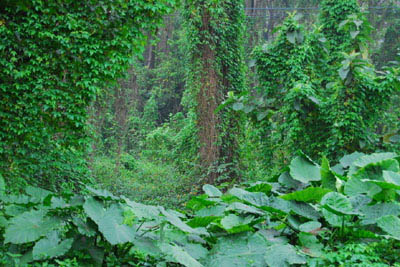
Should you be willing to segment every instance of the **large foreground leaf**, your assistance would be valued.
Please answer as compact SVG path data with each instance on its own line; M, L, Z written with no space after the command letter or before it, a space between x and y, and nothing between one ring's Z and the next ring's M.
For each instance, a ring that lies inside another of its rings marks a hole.
M252 266L257 267L267 265L264 258L266 254L266 248L269 244L261 234L252 234L248 233L246 234L234 235L219 238L211 251L208 259L209 267L243 267Z
M370 224L374 224L382 217L389 215L397 216L400 215L400 205L396 203L380 203L370 206L365 206L361 208L361 212L363 213L361 224L367 225Z
M289 244L285 244L287 245L275 245L267 248L266 251L265 259L267 264L271 267L288 267L293 264L305 264L306 262L306 258L298 254L297 253L294 247Z
M102 203L92 198L88 198L84 205L84 210L89 216L98 226L100 231L108 241L113 245L120 244L133 241L135 237L136 232L134 228L123 223L124 221L123 210L119 204L112 204L109 208L105 209Z
M290 174L292 178L301 182L306 183L313 181L317 181L321 180L320 167L314 164L314 163L304 156L298 156L291 161L290 168Z
M64 255L71 247L73 242L72 238L61 241L58 235L57 231L53 231L45 238L37 242L33 248L33 258L36 260L40 260L52 258Z
M179 263L187 267L203 267L203 265L201 264L195 259L187 252L181 247L176 245L172 245L167 243L163 243L159 246L162 252L169 256L169 261Z
M304 202L312 202L314 201L319 202L325 194L326 194L332 191L329 189L317 187L309 187L305 189L300 191L295 191L295 192L284 195L280 197L286 200L292 200Z
M49 232L59 226L60 220L54 217L46 217L46 210L41 210L37 211L33 210L28 212L25 212L10 220L5 232L5 243L21 244L38 240L40 237L45 236Z
M392 237L398 240L400 240L400 219L397 217L392 215L388 215L388 216L381 217L377 222L379 227L386 232Z

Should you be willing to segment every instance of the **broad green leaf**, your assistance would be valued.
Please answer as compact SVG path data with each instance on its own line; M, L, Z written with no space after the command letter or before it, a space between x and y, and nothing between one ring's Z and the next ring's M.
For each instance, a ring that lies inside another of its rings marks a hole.
M340 160L340 164L345 168L346 168L350 167L353 163L355 161L361 157L366 155L363 153L358 152L354 152L354 153L347 155L343 156Z
M299 228L300 231L304 232L313 233L319 230L322 226L320 222L316 221L311 221L300 225Z
M301 187L303 184L301 182L294 179L290 176L289 172L285 172L281 174L278 179L279 183L288 188L295 189L301 188Z
M244 104L240 102L237 102L232 105L233 110L238 111L243 110L244 106Z
M266 249L265 260L269 267L288 267L294 264L305 264L307 259L303 256L299 255L296 251L294 247L289 244L285 244L287 245L277 245L271 246Z
M156 245L156 241L147 237L140 236L136 236L134 242L133 241L134 246L131 249L131 251L140 251L141 253L145 253L146 255L150 255L154 257L160 257L161 255L161 251L157 244Z
M289 168L290 166L290 174L292 178L299 181L303 183L307 183L313 181L321 181L320 167L316 165L310 160L304 156L299 156L294 159L291 162Z
M269 205L269 199L264 193L260 192L250 192L240 188L233 188L227 192L229 193L229 194L249 203L258 207L265 206Z
M383 217L387 215L391 215L396 216L400 215L400 205L397 203L380 203L370 206L366 206L360 209L361 213L363 214L361 222L361 224L366 225L371 224L375 224L379 218Z
M368 155L363 156L359 158L353 162L354 165L360 168L364 167L372 163L376 163L389 159L393 159L397 157L397 154L395 153L388 152L386 153L375 153Z
M318 241L317 237L309 233L308 233L303 232L298 235L300 243L302 246L302 252L313 257L320 257L322 254L323 245Z
M218 238L217 243L213 247L209 254L207 261L209 267L240 267L249 266L254 267L265 266L266 264L264 257L266 254L266 248L268 243L264 237L256 232L255 234L249 233L242 233L244 234L234 235Z
M380 228L386 232L392 237L395 239L400 240L400 220L397 216L389 215L387 216L385 216L378 219L377 223Z
M330 212L340 216L354 214L353 208L351 203L349 199L345 196L339 193L335 192L330 192L323 197L321 201L321 205Z
M197 211L203 209L203 208L212 206L216 204L216 202L212 200L209 199L207 195L202 195L194 197L186 204L186 207L192 210Z
M187 222L187 226L188 225L193 228L202 227L206 227L211 223L219 220L222 217L209 216L201 217L197 216Z
M203 190L205 193L206 194L210 197L218 197L222 196L222 192L217 188L214 186L207 184L203 186Z
M383 177L386 182L391 183L395 185L400 185L400 173L391 171L385 171L384 169L383 173Z
M222 218L220 223L221 225L227 232L232 233L236 233L244 231L250 231L252 228L248 226L253 222L254 217L253 216L241 217L233 214L229 214L229 215L223 218Z
M321 217L317 210L310 205L306 203L300 202L291 201L290 204L291 213L294 213L301 216L311 220L317 220Z
M154 219L158 217L160 213L160 211L157 207L148 205L146 205L133 201L132 201L127 198L123 198L126 202L127 204L132 210L135 216L136 216L140 219Z
M249 188L245 189L250 192L261 192L265 194L267 194L271 191L272 187L273 186L267 183L259 182L254 184L251 184Z
M329 189L333 191L337 191L336 188L336 178L333 172L331 171L328 159L325 156L322 160L321 169L321 179L322 187Z
M247 205L240 202L234 202L229 205L226 210L232 210L236 211L240 213L248 213L260 215L264 215L265 213L265 212L259 209L252 206Z
M371 180L367 179L363 179L360 181L367 183L371 183L376 185L383 189L393 189L400 190L400 185L397 185L389 182L383 181Z
M187 252L181 247L177 245L173 245L165 243L163 243L159 245L159 246L162 252L169 256L171 261L181 264L187 267L202 267L203 265L201 264L195 259Z
M196 216L204 217L209 216L214 216L219 217L224 215L224 210L225 212L226 207L222 205L218 205L218 206L207 207L197 211L195 214L196 214Z
M72 217L72 221L77 228L79 233L86 236L91 237L95 236L96 234L96 230L91 226L89 222L86 222L81 218L77 216Z
M32 197L31 200L33 202L41 202L49 195L53 193L50 191L35 187L31 186L28 186L25 190L27 194L31 196Z
M5 243L21 244L30 242L38 240L40 237L44 236L52 230L60 226L60 220L55 217L46 217L46 210L39 210L37 211L33 210L28 212L25 212L11 219L5 231L4 238L5 236Z
M398 172L399 170L399 163L397 160L393 159L388 159L375 163L371 163L359 169L353 174L351 176L354 178L364 179L377 180L383 180L383 171L389 171Z
M159 207L161 212L165 217L167 221L182 231L188 233L196 234L201 235L208 235L208 233L202 228L197 228L195 229L191 227L182 221L179 217L172 213L167 211L163 208Z
M206 257L208 254L208 250L201 245L200 244L192 243L185 243L184 246L185 251L191 255L194 259L198 260L206 258Z
M94 199L94 198L91 197L87 199L84 204L83 207L86 213L92 220L98 224L100 221L105 215L105 209L103 205L100 201Z
M322 188L318 187L309 187L305 189L300 191L295 191L295 192L280 196L283 199L288 200L292 200L304 202L319 202L325 194L326 194L332 191L329 189Z
M58 233L57 231L53 231L45 238L42 239L37 242L33 248L33 258L36 260L40 260L53 258L61 256L65 254L71 247L73 242L72 238L61 241L59 238Z
M345 184L344 189L344 193L349 196L353 196L363 194L365 194L371 197L372 197L380 192L381 192L382 189L378 186L372 183L368 183L364 182L357 178L350 178Z
M96 196L106 199L109 199L118 200L119 198L113 195L113 194L106 190L102 189L96 189L92 187L88 186L86 186L86 189L90 192Z
M133 241L135 237L136 232L134 228L130 226L124 224L124 220L123 211L122 207L118 204L114 204L106 209L103 207L102 203L98 201L93 198L88 198L84 205L84 210L88 215L98 226L100 231L110 244L115 245Z

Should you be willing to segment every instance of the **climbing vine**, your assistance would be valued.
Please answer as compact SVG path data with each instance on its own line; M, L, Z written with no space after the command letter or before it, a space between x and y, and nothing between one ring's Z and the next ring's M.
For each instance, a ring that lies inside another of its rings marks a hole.
M111 1L94 0L88 1L8 1L3 1L0 10L0 88L0 173L10 181L17 177L33 183L47 186L54 185L72 177L79 177L78 173L85 173L84 153L89 143L86 126L87 108L101 88L120 77L130 62L132 55L142 52L146 39L143 30L154 30L161 21L162 15L171 10L176 0L149 1L145 0L127 1L123 0Z
M387 133L388 129L384 114L387 112L396 89L393 71L377 72L370 59L368 44L371 28L368 22L360 10L356 1L336 1L326 0L321 3L320 21L312 31L306 30L299 22L299 16L293 13L278 30L277 38L270 44L255 48L253 53L260 83L259 89L252 91L248 91L246 95L233 97L233 107L249 115L261 130L260 138L268 162L280 157L281 164L299 150L303 151L313 157L323 154L334 159L351 152L358 151L368 152L381 147L381 136Z
M184 100L186 106L196 114L196 122L198 126L198 136L200 143L200 156L202 162L209 171L208 180L212 184L225 170L228 165L232 171L236 160L235 150L239 128L238 120L235 114L229 113L224 109L217 112L218 107L226 97L229 91L240 93L244 88L243 41L244 19L243 2L238 0L219 0L215 1L195 0L189 0L185 2L184 15L186 19L186 29L190 55L190 66L187 77L188 93Z

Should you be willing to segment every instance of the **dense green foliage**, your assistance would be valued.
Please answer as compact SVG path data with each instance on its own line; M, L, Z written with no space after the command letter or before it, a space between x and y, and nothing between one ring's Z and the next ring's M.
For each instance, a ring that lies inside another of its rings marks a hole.
M84 153L88 145L87 130L87 107L106 83L120 77L131 61L132 55L141 53L145 43L144 30L154 30L161 20L161 16L170 10L175 1L91 1L3 1L0 11L0 34L2 42L0 46L0 78L1 82L0 113L0 173L13 182L26 182L48 186L67 181L78 180L85 172Z
M306 7L310 14L286 13L279 0L159 0L19 1L3 0L0 7L0 195L0 266L9 266L365 266L399 266L400 238L400 58L395 58L399 39L398 0L326 0L320 1L286 0L285 6ZM388 4L375 12L374 6Z
M234 109L242 111L250 116L260 130L261 143L264 147L264 154L268 161L282 164L282 161L287 160L299 149L314 158L323 153L331 159L336 159L346 153L357 151L372 151L387 146L381 142L385 135L395 134L398 129L398 122L382 115L391 112L391 107L399 88L399 67L388 68L381 72L377 72L369 57L368 43L370 36L371 27L359 9L356 1L322 1L320 20L312 32L299 22L301 16L292 13L279 28L277 36L273 42L256 48L253 53L260 83L256 90L250 88L246 95L233 97ZM393 112L395 118L399 115Z
M270 183L258 182L232 188L224 194L217 188L211 185L202 186L205 194L192 198L186 205L187 212L168 210L160 206L148 206L130 200L122 196L118 197L106 191L87 187L84 196L65 191L61 195L30 186L20 195L4 194L5 189L2 184L0 198L0 245L0 259L5 264L20 266L29 263L39 265L44 262L66 266L100 266L104 264L111 266L121 265L140 266L174 266L173 263L190 267L197 266L288 266L294 264L306 264L312 266L336 266L340 264L356 266L376 266L398 266L397 256L400 249L400 206L399 202L400 176L399 157L394 153L378 153L367 155L356 152L342 158L337 166L331 169L325 157L320 166L302 154L292 160L287 170Z

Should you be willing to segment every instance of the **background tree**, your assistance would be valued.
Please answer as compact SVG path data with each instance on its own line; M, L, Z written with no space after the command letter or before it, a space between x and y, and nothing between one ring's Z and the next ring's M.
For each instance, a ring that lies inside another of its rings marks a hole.
M236 137L238 133L238 123L233 114L227 114L225 110L217 112L217 108L222 102L229 91L242 92L244 84L243 51L242 47L243 25L243 1L235 0L207 1L201 0L190 0L185 2L185 14L190 56L190 67L188 75L188 87L192 99L191 108L195 110L198 129L198 136L200 143L200 158L202 166L209 171L207 181L214 184L218 176L217 167L221 164L228 164L230 168L234 168L236 143Z

